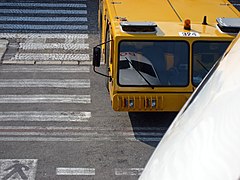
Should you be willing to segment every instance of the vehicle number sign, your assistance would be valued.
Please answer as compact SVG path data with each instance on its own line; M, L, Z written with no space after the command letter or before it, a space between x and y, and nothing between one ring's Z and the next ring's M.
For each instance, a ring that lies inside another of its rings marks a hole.
M190 37L198 37L201 35L199 33L195 32L179 32L179 36Z

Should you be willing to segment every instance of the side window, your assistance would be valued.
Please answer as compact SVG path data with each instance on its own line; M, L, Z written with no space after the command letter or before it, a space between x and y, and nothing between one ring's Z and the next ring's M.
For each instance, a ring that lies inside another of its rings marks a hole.
M193 84L194 86L198 86L200 82L201 82L208 72L213 66L217 60L221 57L227 48L230 42L222 41L217 42L209 41L198 41L193 43Z

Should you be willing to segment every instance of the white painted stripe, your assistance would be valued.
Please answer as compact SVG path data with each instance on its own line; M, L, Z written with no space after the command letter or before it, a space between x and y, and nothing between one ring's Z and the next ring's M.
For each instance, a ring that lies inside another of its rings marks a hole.
M7 131L1 132L0 130L0 135L8 135L29 136L48 136L77 136L81 135L82 136L86 136L105 137L111 137L113 138L115 136L130 136L130 135L134 136L134 134L132 133L128 135L124 135L120 133L108 134L101 134L101 136L100 135L99 133L95 131L89 132L78 132L64 131L58 132L50 131L38 132L32 132L33 131L32 129L31 132L26 132L25 132L26 130L25 129L23 133L22 131L17 132L5 132ZM145 138L146 140L150 140L154 138ZM13 129L15 130L17 131L17 129ZM157 139L157 138L155 138L153 139ZM78 122L80 122L79 120ZM5 128L4 130L6 130ZM128 137L127 139L129 139ZM141 139L143 139L142 137ZM159 140L159 137L158 139ZM136 139L135 140L136 142Z
M18 17L14 16L2 16L1 18L0 16L0 21L21 21L38 22L43 22L41 21L48 22L74 22L72 21L77 22L86 22L88 21L87 17L28 17L16 16Z
M36 94L34 95L0 95L0 103L81 103L85 104L87 103L91 103L90 95L56 95L58 94L50 95L46 94L48 95L41 94L37 95Z
M88 79L63 79L65 80L57 79L0 79L0 87L20 87L29 88L38 87L51 88L55 87L60 88L90 88L90 80Z
M39 112L41 111L29 111L17 112L13 111L15 112L0 112L0 122L13 121L26 121L47 122L55 121L58 122L86 122L91 116L91 112L80 112L72 111L68 112L62 111L57 111L51 112L45 111Z
M39 141L63 141L67 140L74 141L124 141L129 140L134 142L138 141L153 142L160 142L162 135L160 137L158 133L151 133L150 132L151 136L144 132L139 132L136 138L134 132L122 132L126 130L121 130L111 129L110 132L108 128L88 127L57 127L51 126L47 127L33 126L0 126L0 136L9 136L10 139L4 139L4 137L0 137L3 141L7 140L12 141L16 136L18 141L31 141L35 138L34 140ZM66 139L55 139L60 136ZM35 135L37 137L31 137ZM10 136L14 136L15 137L10 137Z
M37 142L74 142L91 141L109 141L112 139L105 137L107 138L100 138L94 137L90 138L86 137L78 137L74 138L68 137L70 138L62 137L0 137L0 141L5 142Z
M123 128L117 129L113 128L99 127L79 127L73 126L63 127L47 126L49 127L33 126L0 126L0 129L10 130L12 129L29 130L51 130L62 131L66 130L87 131L107 131L118 132L116 131L123 132L128 131L132 132L133 130L131 127L127 128L121 129ZM148 130L149 132L149 128L144 129L144 127L141 127L142 130ZM159 128L157 128L152 128L152 130L155 130ZM137 127L133 129L137 129L139 127Z
M90 71L90 67L88 66L53 66L42 66L36 65L34 66L2 66L0 70L2 72L0 73L7 72L42 72L51 72L58 73L56 72L63 73L73 73L84 72L89 73Z
M78 44L82 45L86 45L85 44L86 39L82 38L29 38L27 39L19 39L19 42L23 44L30 44L32 43L45 44L45 43L50 44L46 41L51 40L53 42L60 40L58 39L62 40L62 43L56 43L59 44L63 44L63 43L72 45L73 44L78 45ZM18 45L9 44L11 45L9 46L13 46L17 48L18 48Z
M89 54L52 54L34 53L18 53L14 56L16 57L11 58L11 60L24 61L29 61L27 60L34 61L39 61L37 60L44 61L53 61L57 60L62 61L82 61L86 60L89 61L90 59Z
M145 168L115 168L115 175L118 176L140 176L144 169Z
M11 127L11 129L5 128L0 128L0 130L9 130L10 132L5 131L3 132L0 131L1 135L5 134L10 135L42 135L40 136L49 135L78 135L91 136L95 136L112 137L119 136L117 137L123 136L129 138L127 139L131 139L126 136L133 136L136 134L132 132L130 133L114 132L105 131L104 133L98 133L96 129L96 131L90 130L92 131L84 131L84 133L82 133L79 131L75 131L75 129L71 129L63 130L60 131L59 129L52 130L46 129L48 128L28 129L20 129L16 127ZM52 120L61 122L64 121L68 121L69 119L66 120L66 118L64 119L62 118L58 120L56 117L45 117L47 118L42 117L38 118L30 117L28 118L33 118L31 119L27 119L28 117L24 117L16 118L17 117L11 119L11 117L7 117L6 119L2 119L0 120L1 122L6 121L17 121L21 120L26 121L34 121L38 120L42 121L52 121ZM151 133L154 134L151 138L149 137L140 137L148 135L146 133L144 134L140 132L138 135L138 137L148 139L154 138L154 139L158 138L159 141L158 133ZM79 118L76 120L79 122L82 120ZM10 131L12 130L16 130L14 132ZM15 134L10 134L12 133L17 133ZM74 121L72 120L70 119L70 121Z
M111 141L119 141L120 138L123 138L129 140L129 138L123 136L121 137L117 137L107 134L99 134L96 132L53 132L49 131L39 132L1 132L0 130L0 136L24 136L39 136L43 137L46 136L50 138L53 137L60 136L64 137L69 136L74 137L72 136L77 136L77 137L81 136L93 139L94 138L99 140L103 139L107 139L106 138ZM158 142L162 139L160 138L143 138L140 137L131 141L138 141L153 142L157 141Z
M86 15L87 14L87 10L52 10L54 9L47 10L43 10L39 9L35 10L29 9L0 9L0 13L13 14L37 14L35 15L40 14L66 14L64 15L70 14L79 15L77 14L82 14Z
M76 34L60 33L62 34L58 33L54 33L50 34L50 33L45 34L44 32L44 34L36 33L0 33L0 37L3 38L21 38L19 39L26 38L58 38L69 39L67 38L72 39L88 39L88 34Z
M130 138L126 138L127 140L134 141L149 142L161 142L159 141L163 138L161 137L138 137L134 138L136 137L132 137Z
M56 175L80 175L91 176L95 175L95 169L93 168L70 168L58 167L60 168L56 168Z
M60 26L59 24L49 25L44 25L22 24L2 24L0 28L1 29L2 29L19 30L17 29L26 30L39 30L37 31L44 30L88 30L88 25L62 25Z
M0 143L1 141L4 142L81 142L86 141L84 142L93 141L109 141L113 142L118 141L126 141L126 138L119 139L115 139L108 137L0 137ZM160 140L156 141L144 141L147 142L159 142ZM143 142L140 140L136 140L134 141L139 141Z
M0 135L0 141L4 141L9 142L13 141L26 142L38 141L39 142L71 142L94 141L109 141L113 142L118 141L124 141L128 140L127 138L123 138L105 137L98 137L100 136L92 137L88 137L90 136L84 137L79 137L79 135L76 136L78 137L64 137L65 135L64 136L56 137L23 137L25 136L19 137L14 136L12 137L1 137ZM159 138L158 140L151 141L153 140L147 140L149 139L142 140L138 138L138 139L133 140L136 142L136 141L139 142L139 141L144 142L160 142Z
M44 137L46 136L50 138L53 137L57 137L55 136L60 137L60 136L62 137L71 136L71 137L75 136L80 137L78 136L83 136L82 138L86 137L91 138L95 138L93 137L99 138L101 138L96 135L99 135L95 132L90 133L82 132L0 132L0 136L19 136L17 137L23 136L21 137L30 136Z
M85 8L87 7L86 4L79 4L63 3L55 3L57 4L49 3L26 3L28 2L24 3L14 3L2 2L4 3L0 3L0 6L18 7L24 7L28 6L35 7L58 7L73 8Z
M28 50L42 50L53 49L70 50L76 50L85 49L89 49L89 44L84 44L68 43L19 43L19 49Z

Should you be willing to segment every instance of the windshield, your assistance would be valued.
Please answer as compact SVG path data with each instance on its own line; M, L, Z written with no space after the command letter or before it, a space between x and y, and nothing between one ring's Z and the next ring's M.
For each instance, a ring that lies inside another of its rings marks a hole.
M146 86L150 85L145 81L147 80L151 85L158 86L187 86L189 82L188 74L189 70L189 47L187 42L183 41L121 41L119 48L119 62L118 82L120 85L137 86Z
M198 86L200 82L201 82L208 72L213 66L217 60L221 57L230 43L231 42L219 42L215 41L215 42L202 41L198 41L193 43L193 84L194 86Z

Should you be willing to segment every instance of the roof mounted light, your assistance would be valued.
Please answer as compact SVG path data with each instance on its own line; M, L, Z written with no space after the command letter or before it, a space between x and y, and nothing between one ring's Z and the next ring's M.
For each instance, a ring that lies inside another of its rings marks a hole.
M150 22L132 22L124 21L120 23L121 26L123 31L130 32L138 32L151 33L155 33L156 31L156 27L158 26L154 23Z
M220 29L222 31L228 33L238 33L240 30L240 18L217 18L216 20L218 24L217 25Z
M190 19L186 19L184 22L184 29L187 30L191 30L191 23Z

